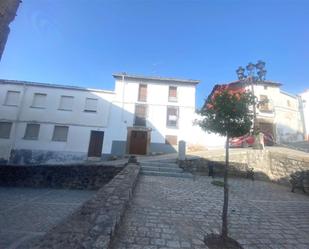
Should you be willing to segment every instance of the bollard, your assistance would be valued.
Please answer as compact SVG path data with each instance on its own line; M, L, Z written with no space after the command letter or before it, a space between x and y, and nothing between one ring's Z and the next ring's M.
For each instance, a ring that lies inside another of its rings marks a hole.
M186 142L182 140L180 140L178 144L178 160L183 161L186 159Z

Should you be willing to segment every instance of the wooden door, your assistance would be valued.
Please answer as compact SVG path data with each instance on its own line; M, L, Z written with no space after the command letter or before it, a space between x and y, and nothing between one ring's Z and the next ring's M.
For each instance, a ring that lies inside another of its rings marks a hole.
M133 131L135 130L131 131L130 142L129 153L132 154L145 155L147 152L147 132L145 131Z
M88 157L101 157L103 143L104 133L103 131L91 131L89 146L88 151Z

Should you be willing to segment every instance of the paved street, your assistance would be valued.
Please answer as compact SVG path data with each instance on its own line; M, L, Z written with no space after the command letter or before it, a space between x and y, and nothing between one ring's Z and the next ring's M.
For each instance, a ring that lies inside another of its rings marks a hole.
M119 234L113 245L113 249L131 249L196 248L194 249L205 248L202 241L204 234L219 231L221 222L220 218L223 198L223 189L210 183L212 179L207 177L199 177L194 180L168 177L148 176L141 176L131 206L127 212ZM229 213L230 227L230 235L237 240L246 248L266 248L294 249L309 248L309 196L298 193L292 194L289 188L265 182L242 179L230 179L231 188Z
M95 191L52 189L13 188L0 187L0 249L14 249L19 245L23 244L27 241L41 236L59 221L67 216L75 210L79 206L93 195Z

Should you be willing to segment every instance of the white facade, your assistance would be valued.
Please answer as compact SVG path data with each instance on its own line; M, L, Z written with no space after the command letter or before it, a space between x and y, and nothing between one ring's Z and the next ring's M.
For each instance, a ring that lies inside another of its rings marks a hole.
M303 119L305 128L304 132L305 134L305 138L308 142L309 140L309 89L304 92L300 94L301 101L302 107Z
M112 100L114 96L113 92L97 90L91 90L80 88L26 82L8 81L2 80L0 83L0 122L5 123L12 123L9 138L0 138L0 158L4 161L8 160L12 151L14 155L16 162L21 163L25 162L30 163L38 161L42 161L47 162L51 159L59 161L68 160L77 160L85 157L85 153L87 153L89 144L89 135L91 130L107 131ZM55 126L69 127L65 141L54 141L53 136ZM39 124L39 130L37 138L29 139L25 137L26 128L27 124ZM96 100L97 104L96 111L89 111L85 110L87 99ZM71 103L65 103L61 102L63 97L69 97ZM103 153L109 153L109 146L103 146ZM37 95L41 97L36 99ZM13 91L14 94L10 96Z
M277 143L293 142L300 141L304 140L304 132L302 119L301 114L301 107L299 103L299 98L296 96L285 92L280 89L281 84L272 82L265 81L254 85L254 93L257 98L259 103L256 109L256 114L258 125L261 129L265 131L273 134ZM251 90L251 85L247 88Z
M115 91L109 91L57 85L6 80L0 80L0 161L9 161L13 163L48 163L85 160L94 153L99 146L99 156L105 158L111 155L121 156L125 154L148 154L156 152L168 153L177 151L177 145L180 140L186 140L188 147L198 144L209 145L218 137L207 135L197 127L193 127L193 122L195 118L195 92L198 81L153 77L145 77L123 74L115 74ZM140 118L136 112L141 105L146 111L145 118ZM145 88L146 98L141 100L139 96L141 85ZM144 123L137 123L138 119L147 121ZM99 145L102 141L102 149ZM137 139L139 135L141 139Z

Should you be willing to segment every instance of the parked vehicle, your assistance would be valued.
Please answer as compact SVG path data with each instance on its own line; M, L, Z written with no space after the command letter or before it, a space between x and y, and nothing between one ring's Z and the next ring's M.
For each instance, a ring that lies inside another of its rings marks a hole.
M229 142L229 146L233 148L244 148L249 147L254 145L255 139L254 135L250 134L247 134L241 137L231 138ZM266 146L270 146L274 145L274 141L273 136L269 133L263 133L264 135L264 143Z

